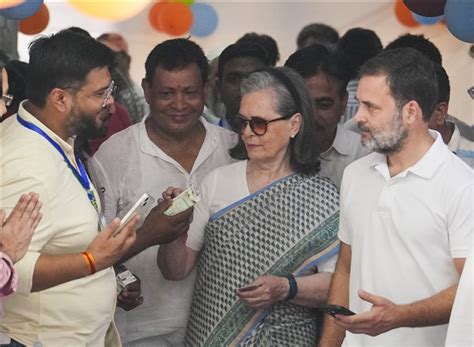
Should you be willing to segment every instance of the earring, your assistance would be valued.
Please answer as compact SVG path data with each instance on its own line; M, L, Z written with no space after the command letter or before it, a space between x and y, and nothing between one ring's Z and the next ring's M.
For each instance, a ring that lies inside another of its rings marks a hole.
M294 138L295 138L296 134L294 134L289 137Z

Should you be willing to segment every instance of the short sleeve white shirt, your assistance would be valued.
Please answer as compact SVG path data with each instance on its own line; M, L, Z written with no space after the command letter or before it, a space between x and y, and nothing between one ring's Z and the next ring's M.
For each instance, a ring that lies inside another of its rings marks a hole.
M148 193L156 199L161 197L162 191L171 186L184 189L191 185L198 187L205 175L217 167L234 162L227 151L237 143L237 135L207 122L201 117L201 122L205 128L206 135L191 172L187 172L182 166L153 143L148 136L144 122L136 124L114 135L102 145L89 163L89 168L92 173L103 202L105 218L108 223L116 216L122 216L127 212L143 193ZM141 286L144 304L128 312L117 308L115 320L124 343L139 339L171 333L184 328L188 318L195 276L195 271L182 281L169 281L164 278L156 263L158 245L147 249L125 262L127 268L141 279ZM147 216L142 216L142 220Z
M24 127L18 121L14 115L0 125L1 131L1 206L9 213L22 194L30 191L38 193L42 204L42 220L34 233L26 254L15 266L18 276L18 292L4 299L4 316L0 323L0 331L23 344L31 345L38 340L43 346L68 346L101 345L112 320L115 309L116 293L116 284L113 268L108 268L93 275L71 281L37 292L31 293L35 264L42 253L55 255L79 253L85 250L98 233L98 214L90 202L86 192L56 149L45 139L37 133ZM25 120L37 126L60 145L71 162L75 165L73 146L73 139L63 140L27 111L23 106L25 102L20 105L19 115Z
M394 177L390 177L385 155L372 153L348 166L344 174L341 193L341 212L339 237L341 241L351 246L352 254L349 296L350 309L357 313L368 311L372 305L360 299L356 293L360 289L388 298L398 304L405 304L430 297L458 282L459 278L452 258L465 258L468 253L474 226L474 172L447 148L438 132L429 131L435 141L425 155L414 165ZM345 345L363 345L432 346L444 344L447 325L431 327L395 329L375 337L361 334L346 333Z
M449 323L446 341L446 347L467 347L474 346L474 269L473 265L474 259L474 244L473 244L469 255L466 260L460 281L458 287Z
M337 126L336 136L331 146L328 150L321 154L321 167L320 174L325 177L329 178L336 186L339 191L344 171L347 166L354 161L368 154L370 150L364 147L361 143L360 135L354 132L349 130L339 123Z

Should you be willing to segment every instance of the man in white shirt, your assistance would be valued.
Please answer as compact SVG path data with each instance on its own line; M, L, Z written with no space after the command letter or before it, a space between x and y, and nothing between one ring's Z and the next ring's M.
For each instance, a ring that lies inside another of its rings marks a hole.
M455 121L448 120L448 111L450 95L450 87L449 78L445 70L441 65L437 65L436 68L438 80L439 90L438 102L432 115L429 122L429 128L438 131L441 135L448 148L465 162L472 168L474 168L474 141L472 141L461 133L459 127Z
M313 100L314 119L317 125L317 135L320 143L321 159L321 175L329 178L339 189L345 167L357 159L371 152L362 146L360 139L360 135L347 129L340 124L340 120L346 109L348 96L347 89L348 77L344 73L335 54L331 54L328 49L320 45L313 45L297 51L290 56L284 65L291 68L302 75Z
M105 127L108 121L109 109L113 102L110 73L113 56L109 49L92 39L67 31L63 31L49 37L42 37L31 43L27 92L28 100L22 101L17 115L9 118L1 124L2 155L1 160L1 207L10 211L22 193L31 191L38 193L43 205L42 210L43 217L34 234L25 256L15 264L18 277L17 293L5 298L4 305L5 314L0 323L0 332L12 339L9 345L76 346L103 346L106 342L119 343L113 321L115 306L116 283L112 266L132 245L136 240L135 226L138 220L134 217L116 237L111 237L118 227L118 219L113 219L99 234L99 216L101 209L97 194L86 173L84 167L74 154L74 139L80 129Z
M148 193L157 199L168 186L185 188L191 185L197 187L208 172L218 167L233 162L227 151L237 143L237 134L207 122L201 117L205 101L208 64L201 47L186 38L166 41L156 46L149 55L145 63L146 75L142 82L146 100L150 106L150 114L146 120L115 135L103 144L92 160L90 165L102 194L106 220L126 212L143 193ZM144 304L128 312L117 310L116 319L122 339L127 346L165 346L182 344L190 306L195 273L178 282L165 280L157 266L156 260L158 247L149 247L126 262L127 268L139 277L141 281Z
M432 61L442 66L442 56L440 50L427 38L423 35L415 35L406 33L389 43L384 49L387 50L397 48L411 48L415 49L427 57ZM447 115L447 120L455 125L462 137L470 141L474 141L474 128L457 118L451 115Z
M445 146L439 133L428 130L428 121L436 105L438 90L435 68L432 62L414 49L405 48L386 51L368 61L361 69L361 77L357 93L360 106L354 118L362 132L362 142L375 152L348 166L344 174L341 192L341 210L339 236L342 245L331 285L328 303L345 306L357 314L350 316L326 316L320 346L341 346L361 346L367 345L388 346L435 346L444 344L449 317L461 271L468 253L474 225L474 214L472 202L474 191L474 172Z

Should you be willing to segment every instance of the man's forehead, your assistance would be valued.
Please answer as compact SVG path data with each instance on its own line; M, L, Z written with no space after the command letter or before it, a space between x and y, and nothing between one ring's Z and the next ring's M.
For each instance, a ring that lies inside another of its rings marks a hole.
M178 76L176 75L184 74L189 73L187 74L194 75L195 73L200 76L200 71L198 66L196 63L192 63L187 65L181 66L175 68L169 69L161 65L157 65L154 71L154 75L155 77L159 77L165 75Z
M365 75L361 76L359 83L369 87L374 87L379 88L384 86L388 88L388 82L387 75L383 74L379 74L375 75Z
M393 99L388 83L387 76L382 74L377 75L365 75L360 78L358 87L356 95L356 99L362 102L371 99L371 100L389 97L389 98Z
M162 66L158 65L155 69L153 77L153 83L163 84L164 83L171 83L179 80L182 83L197 85L201 85L203 83L201 73L197 64L193 63L191 64L173 69L167 69Z
M107 87L110 85L111 81L111 76L108 67L99 67L91 70L86 76L82 84L84 87L89 85L94 88L98 89Z
M316 73L304 79L307 87L310 91L317 91L322 93L325 92L325 93L338 92L338 91L342 84L342 82L332 76L328 75L324 73Z

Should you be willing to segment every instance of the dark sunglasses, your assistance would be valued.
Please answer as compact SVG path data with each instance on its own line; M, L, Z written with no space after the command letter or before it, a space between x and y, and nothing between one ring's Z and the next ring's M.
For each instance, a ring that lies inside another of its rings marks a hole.
M266 133L268 128L268 124L277 121L289 119L292 116L285 116L271 120L266 120L262 118L258 117L251 117L250 119L246 119L240 116L235 116L232 122L232 127L236 132L240 134L244 131L247 124L249 124L251 129L254 134L258 136L262 136Z

